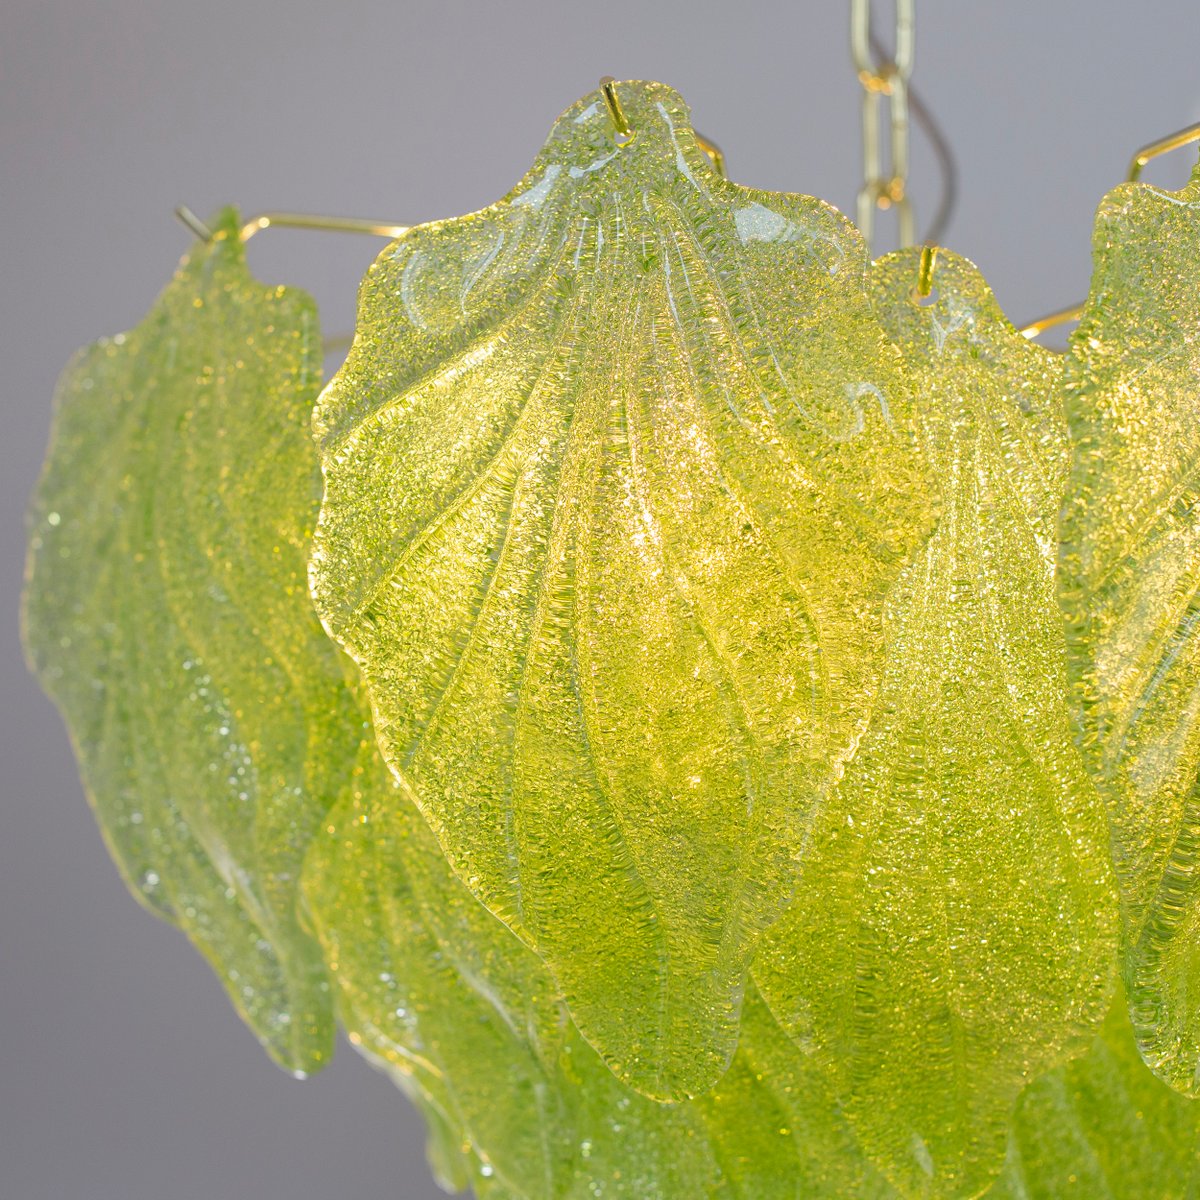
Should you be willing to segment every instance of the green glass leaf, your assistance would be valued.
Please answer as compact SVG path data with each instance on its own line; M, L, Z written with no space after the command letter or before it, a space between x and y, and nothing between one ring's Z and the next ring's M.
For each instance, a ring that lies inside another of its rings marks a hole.
M748 1200L844 1200L895 1200L898 1193L865 1157L812 1053L801 1051L782 1030L751 980L748 984L738 1050L730 1068L712 1091L692 1102L701 1113L731 1195Z
M411 1095L414 1089L458 1132L474 1182L495 1177L511 1186L558 1179L571 1153L562 1143L563 1121L560 1101L546 1081L541 1046L553 1053L565 1029L559 1003L541 962L456 881L430 830L381 762L365 717L357 767L329 820L327 836L313 843L306 867L307 906L339 989L339 1014L352 1042L392 1067Z
M1062 524L1060 600L1066 619L1072 693L1088 762L1109 809L1114 860L1123 898L1123 970L1133 1024L1146 1060L1172 1087L1200 1095L1200 609L1200 465L1200 167L1187 188L1174 194L1141 184L1114 189L1100 207L1093 239L1094 271L1091 294L1068 353L1066 387L1073 456Z
M431 831L380 761L367 728L354 784L332 814L328 837L313 845L305 874L308 905L338 986L340 1015L353 1043L387 1064L407 1092L421 1096L457 1133L474 1186L485 1189L492 1181L516 1195L562 1195L573 1175L580 1150L554 1063L570 1028L540 959L474 899L452 873ZM587 1075L602 1091L622 1086L576 1037ZM597 1103L595 1089L581 1099Z
M471 1183L480 1197L580 1197L767 1200L776 1197L888 1199L896 1194L863 1158L818 1073L781 1031L751 985L743 1012L741 1041L732 1066L713 1091L694 1101L668 1105L653 1101L619 1081L571 1025L541 959L475 900L451 871L431 831L380 762L367 728L360 763L305 864L307 904L333 972L343 1022L358 1049L386 1068L431 1121L431 1159L440 1178L453 1187Z
M618 1081L567 1022L556 1022L548 975L533 953L473 899L451 872L432 835L380 764L366 735L359 769L306 865L306 894L332 966L344 1022L361 1051L382 1064L432 1119L431 1153L447 1186L473 1186L478 1196L554 1200L601 1196L616 1200L847 1200L897 1200L902 1195L866 1159L813 1057L786 1037L752 983L748 984L739 1045L730 1069L708 1094L676 1105L655 1103ZM1196 1200L1197 1108L1156 1080L1139 1060L1119 994L1099 1035L1085 1055L1044 1075L1024 1090L1008 1133L1007 1159L988 1199ZM980 1193L978 1183L964 1179L943 1194L966 1198Z
M943 485L944 509L936 532L900 577L886 608L887 665L876 716L817 821L794 902L763 943L754 976L780 1023L817 1056L864 1148L906 1196L975 1196L1001 1168L1009 1113L1024 1083L1085 1047L1105 1011L1115 950L1115 889L1110 877L1103 811L1073 743L1066 706L1063 638L1054 593L1054 530L1068 458L1056 356L1020 337L1004 318L985 283L969 263L942 251L937 262L937 301L923 307L912 300L918 253L891 255L872 269L876 308L919 392L924 443Z
M754 191L722 181L697 146L681 99L661 84L620 85L635 137L619 146L599 95L587 96L561 116L530 173L503 201L472 216L416 228L385 251L363 281L355 346L317 408L326 491L314 552L313 590L324 624L363 668L383 752L425 814L463 881L547 960L583 1033L622 1078L660 1099L705 1091L728 1065L736 1040L744 974L758 936L786 904L814 806L864 730L880 672L882 597L929 527L932 489L912 436L909 396L865 297L863 240L839 213L811 198Z
M988 1200L1061 1200L1068 1197L1094 1200L1193 1200L1200 1195L1200 1104L1181 1096L1156 1079L1141 1060L1129 1021L1124 994L1119 990L1101 1034L1087 1054L1039 1079L1026 1090L1016 1110L1004 1175L988 1194Z
M136 898L186 931L221 976L238 1010L279 1062L300 1073L319 1067L332 1051L333 1018L319 947L297 922L295 902L302 856L347 767L342 745L353 754L356 716L345 687L343 663L316 621L306 590L306 555L321 484L307 425L320 382L321 344L314 304L304 293L262 285L246 269L234 212L225 212L211 244L196 246L139 327L81 351L61 379L48 460L32 503L24 633L31 665L67 721L90 799L110 848Z

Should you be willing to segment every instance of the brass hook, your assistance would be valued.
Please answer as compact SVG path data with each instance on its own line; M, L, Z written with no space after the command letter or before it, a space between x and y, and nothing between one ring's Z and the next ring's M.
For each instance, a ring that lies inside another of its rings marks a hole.
M273 226L367 234L394 239L406 233L411 227L361 219L278 212L267 212L252 217L240 227L239 236L243 244L257 233ZM213 231L187 205L180 205L174 210L177 218L202 242L211 242L214 237ZM344 352L351 345L353 334L326 337L322 344L323 356Z
M599 86L613 125L619 136L628 139L634 137L634 131L625 113L618 94L614 77L605 75L601 78Z
M728 178L726 168L725 158L722 150L717 144L698 132L694 132L696 143L710 159L716 172L723 180Z
M599 86L611 121L619 139L625 142L632 140L636 133L628 119L617 91L616 80L611 76L602 76ZM711 161L718 175L723 179L728 179L724 154L719 145L699 132L694 130L695 142Z
M927 243L922 246L918 263L917 278L914 297L918 302L927 299L931 296L933 287L933 276L935 270L938 250L936 246Z

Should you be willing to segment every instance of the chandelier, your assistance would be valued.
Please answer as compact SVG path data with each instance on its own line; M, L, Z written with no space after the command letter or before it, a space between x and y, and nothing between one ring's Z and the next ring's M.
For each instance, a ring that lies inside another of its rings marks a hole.
M863 94L864 177L855 224L820 199L738 186L669 86L607 79L560 115L535 162L508 195L479 213L413 227L288 214L184 216L198 239L142 324L81 351L60 379L51 449L30 510L25 640L34 670L65 716L95 813L133 894L192 938L271 1057L299 1076L325 1065L337 1026L421 1108L439 1181L484 1197L1168 1197L1195 1187L1200 1059L1200 171L1177 193L1135 181L1150 157L1200 140L1200 126L1146 146L1095 216L1093 281L1086 303L1017 329L970 261L916 234L907 180L913 0L900 0L892 52L873 42L867 4L853 0L852 43ZM358 230L391 239L363 280L353 344L328 383L316 304L300 290L262 285L245 266L244 242L275 224ZM878 212L895 213L900 249L871 258ZM1078 319L1064 354L1036 342L1048 327Z

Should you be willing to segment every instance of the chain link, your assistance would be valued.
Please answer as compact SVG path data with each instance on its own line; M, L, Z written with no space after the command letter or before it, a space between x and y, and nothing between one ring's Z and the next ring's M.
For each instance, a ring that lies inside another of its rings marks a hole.
M908 83L912 72L915 36L915 0L894 0L896 16L894 51L890 59L875 58L871 44L871 0L851 0L851 42L854 64L863 88L862 115L864 182L857 199L858 225L873 253L876 211L895 208L900 246L911 246L915 241L914 215L907 191L909 160L909 120ZM888 170L884 171L880 135L881 109L886 99L890 129Z

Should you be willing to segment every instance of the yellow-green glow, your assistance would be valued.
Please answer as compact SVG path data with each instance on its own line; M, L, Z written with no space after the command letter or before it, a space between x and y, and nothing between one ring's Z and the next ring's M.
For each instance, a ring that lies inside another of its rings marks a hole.
M367 273L351 356L320 398L320 339L312 301L248 275L233 211L223 213L137 329L84 349L62 376L47 465L32 504L25 638L33 668L64 714L101 827L134 894L190 934L276 1060L307 1073L330 1055L334 1006L355 1047L388 1072L425 1115L436 1176L485 1200L1180 1200L1200 1194L1197 1064L1200 1060L1199 739L1200 172L1182 193L1122 186L1101 206L1092 297L1065 360L1017 336L974 266L940 250L927 304L916 300L918 250L868 263L859 233L819 200L748 190L718 178L670 89L623 82L618 98L633 135L619 143L599 92L568 109L523 182L489 210L408 231Z
M1200 1192L1200 1107L1158 1081L1141 1060L1127 1016L1124 992L1119 988L1100 1034L1087 1054L1045 1075L1026 1089L1017 1107L1010 1132L1005 1169L1000 1181L987 1193L988 1200L1060 1200L1064 1197L1103 1197L1107 1200L1190 1200Z
M1188 187L1174 194L1143 184L1122 185L1106 198L1096 219L1092 292L1067 354L1066 403L1074 453L1062 523L1060 591L1068 629L1069 665L1088 763L1109 806L1115 863L1122 890L1124 925L1123 969L1133 1022L1146 1059L1166 1081L1191 1095L1200 1094L1200 638L1200 523L1197 519L1200 406L1200 167Z
M430 1122L430 1161L443 1183L472 1189L482 1199L635 1200L901 1200L902 1196L937 1194L929 1186L898 1190L867 1157L827 1081L828 1055L792 1042L749 982L734 1062L711 1091L691 1101L669 1105L653 1102L616 1079L566 1019L545 966L514 934L476 902L451 870L430 830L384 768L365 725L361 758L306 862L305 897L336 982L340 1017L358 1048L392 1076ZM1112 1196L1114 1200L1188 1196L1200 1132L1200 1110L1156 1080L1139 1059L1119 994L1098 1037L1082 1056L1043 1075L1022 1094L998 1160L987 1167L1000 1178L985 1194L992 1200ZM1045 1060L1032 1027L1022 1024L1012 1034L1015 1043ZM939 1194L974 1197L982 1185L963 1174ZM937 1068L925 1045L921 1066Z
M246 270L234 212L224 213L212 245L198 244L140 326L83 350L60 380L51 446L31 511L25 631L30 662L67 721L98 821L133 893L149 907L185 930L222 976L233 1001L274 1057L290 1069L311 1073L332 1053L333 1017L319 949L296 921L295 896L303 853L352 760L354 713L343 684L343 665L317 622L306 592L306 558L320 481L307 424L320 383L321 343L314 303L303 293L260 285Z
M317 408L326 489L313 560L313 594L325 625L363 667L382 751L428 819L461 879L545 957L581 1030L619 1076L650 1095L670 1098L706 1090L727 1066L735 1046L744 975L758 937L788 901L815 807L865 727L880 678L881 612L886 591L930 527L935 487L915 445L908 388L868 304L862 238L842 216L815 199L754 191L722 181L696 143L681 99L662 85L620 84L634 139L620 147L599 94L586 97L561 116L528 176L496 206L461 219L416 228L383 253L363 281L355 346Z
M1072 740L1067 711L1063 637L1054 591L1054 533L1068 457L1058 357L1015 333L973 265L944 251L937 257L937 301L921 307L912 298L919 251L891 255L873 266L871 288L880 321L896 344L918 397L923 441L943 487L944 507L937 530L902 573L885 610L887 670L872 724L817 822L793 905L765 940L754 970L757 982L790 1034L813 1047L865 1149L908 1197L976 1195L1002 1167L1009 1113L1024 1083L1085 1047L1106 1010L1115 950L1116 909L1103 811Z
M718 1197L886 1200L896 1194L862 1156L821 1077L780 1029L750 984L742 1016L740 1043L731 1068L706 1096L680 1104L658 1104L619 1081L571 1026L545 965L521 940L477 902L451 870L433 834L384 767L366 729L359 765L309 855L305 877L306 899L333 973L342 1021L360 1050L389 1071L432 1121L431 1159L442 1180L472 1185L479 1197L608 1197L618 1200Z

